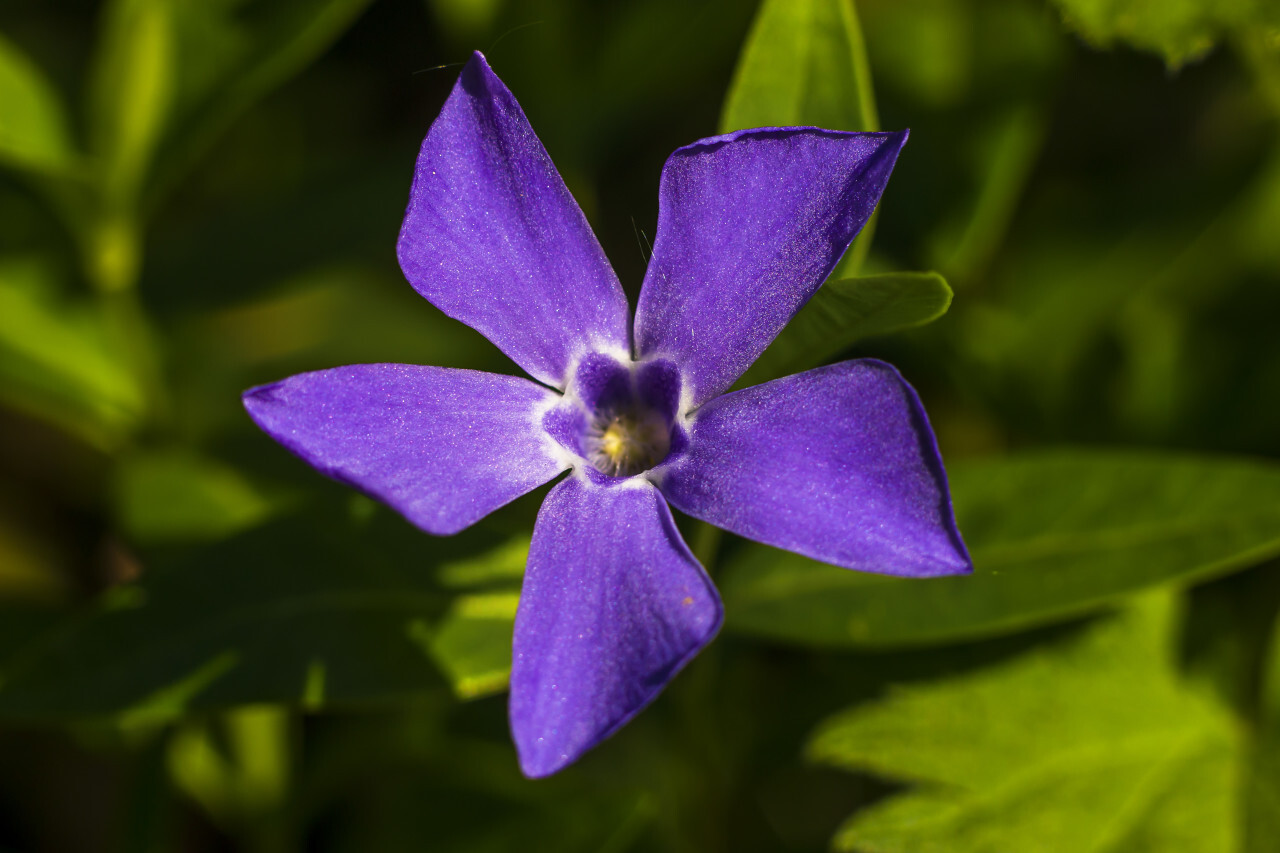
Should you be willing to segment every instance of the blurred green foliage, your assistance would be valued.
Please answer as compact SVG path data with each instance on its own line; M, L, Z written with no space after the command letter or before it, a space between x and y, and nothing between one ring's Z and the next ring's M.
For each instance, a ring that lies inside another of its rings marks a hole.
M0 848L43 851L366 850L736 851L1273 850L1280 835L1280 336L1280 17L1264 0L630 0L10 0L0 6L0 750ZM680 522L724 592L725 634L628 727L561 776L535 784L519 777L504 718L511 624L538 493L451 539L430 539L381 507L315 475L254 429L238 405L242 389L300 371L354 362L397 361L515 372L493 345L420 300L398 274L393 249L417 146L470 50L479 48L516 93L634 297L654 233L658 172L672 149L724 129L793 123L912 130L878 215L826 286L742 381L755 382L843 357L888 358L920 390L949 466L957 514L978 568L973 578L912 581L857 575Z
M1093 44L1106 48L1117 43L1126 44L1159 54L1173 67L1206 55L1220 40L1240 37L1252 31L1261 31L1273 37L1280 26L1280 9L1264 0L1136 0L1053 0L1061 9L1067 23Z

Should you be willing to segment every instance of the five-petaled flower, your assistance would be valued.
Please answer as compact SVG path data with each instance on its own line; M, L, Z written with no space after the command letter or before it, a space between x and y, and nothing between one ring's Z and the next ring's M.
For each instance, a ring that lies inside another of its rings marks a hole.
M677 150L662 169L656 239L632 324L626 297L588 224L511 93L477 52L470 60L422 145L398 249L402 269L417 291L447 314L478 329L536 380L457 369L393 364L354 365L304 374L245 392L244 403L258 426L314 467L389 504L429 534L453 534L565 471L573 472L550 490L537 517L515 626L509 713L521 767L532 778L555 773L625 724L716 634L723 610L714 586L678 533L668 506L745 537L851 569L918 577L969 572L971 564L954 522L942 463L918 396L891 366L874 360L847 361L731 393L725 393L827 277L878 202L907 133L842 133L814 128L760 128L709 138Z

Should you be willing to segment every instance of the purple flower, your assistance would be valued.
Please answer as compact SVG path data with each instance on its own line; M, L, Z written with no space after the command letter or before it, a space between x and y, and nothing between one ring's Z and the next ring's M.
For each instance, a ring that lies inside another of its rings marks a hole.
M662 171L656 240L632 325L625 295L588 224L511 94L477 52L467 65L422 145L398 249L401 266L416 290L440 309L483 333L536 380L457 369L391 364L354 365L304 374L245 392L245 407L259 427L314 467L390 505L429 534L452 534L569 469L546 497L536 523L515 627L509 718L523 771L533 778L557 772L626 723L716 634L723 615L716 589L678 534L668 505L739 535L847 568L914 577L969 573L971 564L954 522L944 471L922 404L893 367L870 359L848 361L724 395L825 279L874 209L908 133L847 133L808 128L761 128L709 138L675 151Z

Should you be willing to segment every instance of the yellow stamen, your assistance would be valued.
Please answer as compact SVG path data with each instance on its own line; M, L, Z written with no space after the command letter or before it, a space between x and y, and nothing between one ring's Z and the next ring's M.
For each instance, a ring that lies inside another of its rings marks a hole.
M611 417L599 432L594 444L591 461L600 470L613 476L631 476L654 466L665 457L669 448L669 430L662 418L654 416L639 416L628 413Z

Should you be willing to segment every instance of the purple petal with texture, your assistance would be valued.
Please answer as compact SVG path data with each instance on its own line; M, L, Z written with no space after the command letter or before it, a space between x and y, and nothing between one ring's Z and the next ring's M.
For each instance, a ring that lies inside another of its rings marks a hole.
M244 406L260 428L315 468L390 505L418 527L437 535L454 534L501 506L553 478L565 468L540 427L541 412L559 396L524 378L465 370L395 364L361 364L302 374L244 392Z
M469 61L421 147L397 251L402 269L415 289L445 313L480 331L530 374L543 382L562 387L571 361L586 350L628 350L628 301L589 225L512 94L477 52Z
M509 718L524 774L543 777L563 768L623 725L658 694L677 671L715 635L723 615L714 586L681 539L665 502L651 484L638 478L611 486L597 485L575 476L554 486L543 505L536 524L515 625Z
M663 493L678 510L748 538L848 568L887 574L922 577L971 572L971 562L955 525L945 474L932 432L916 394L891 365L866 359L835 364L732 393L712 401L693 414L687 452L656 472Z
M638 356L666 356L682 366L695 406L726 390L751 364L824 281L877 205L907 134L839 132L809 128L763 128L709 138L677 150L666 162L660 181L658 222L652 256L643 285L634 322Z

